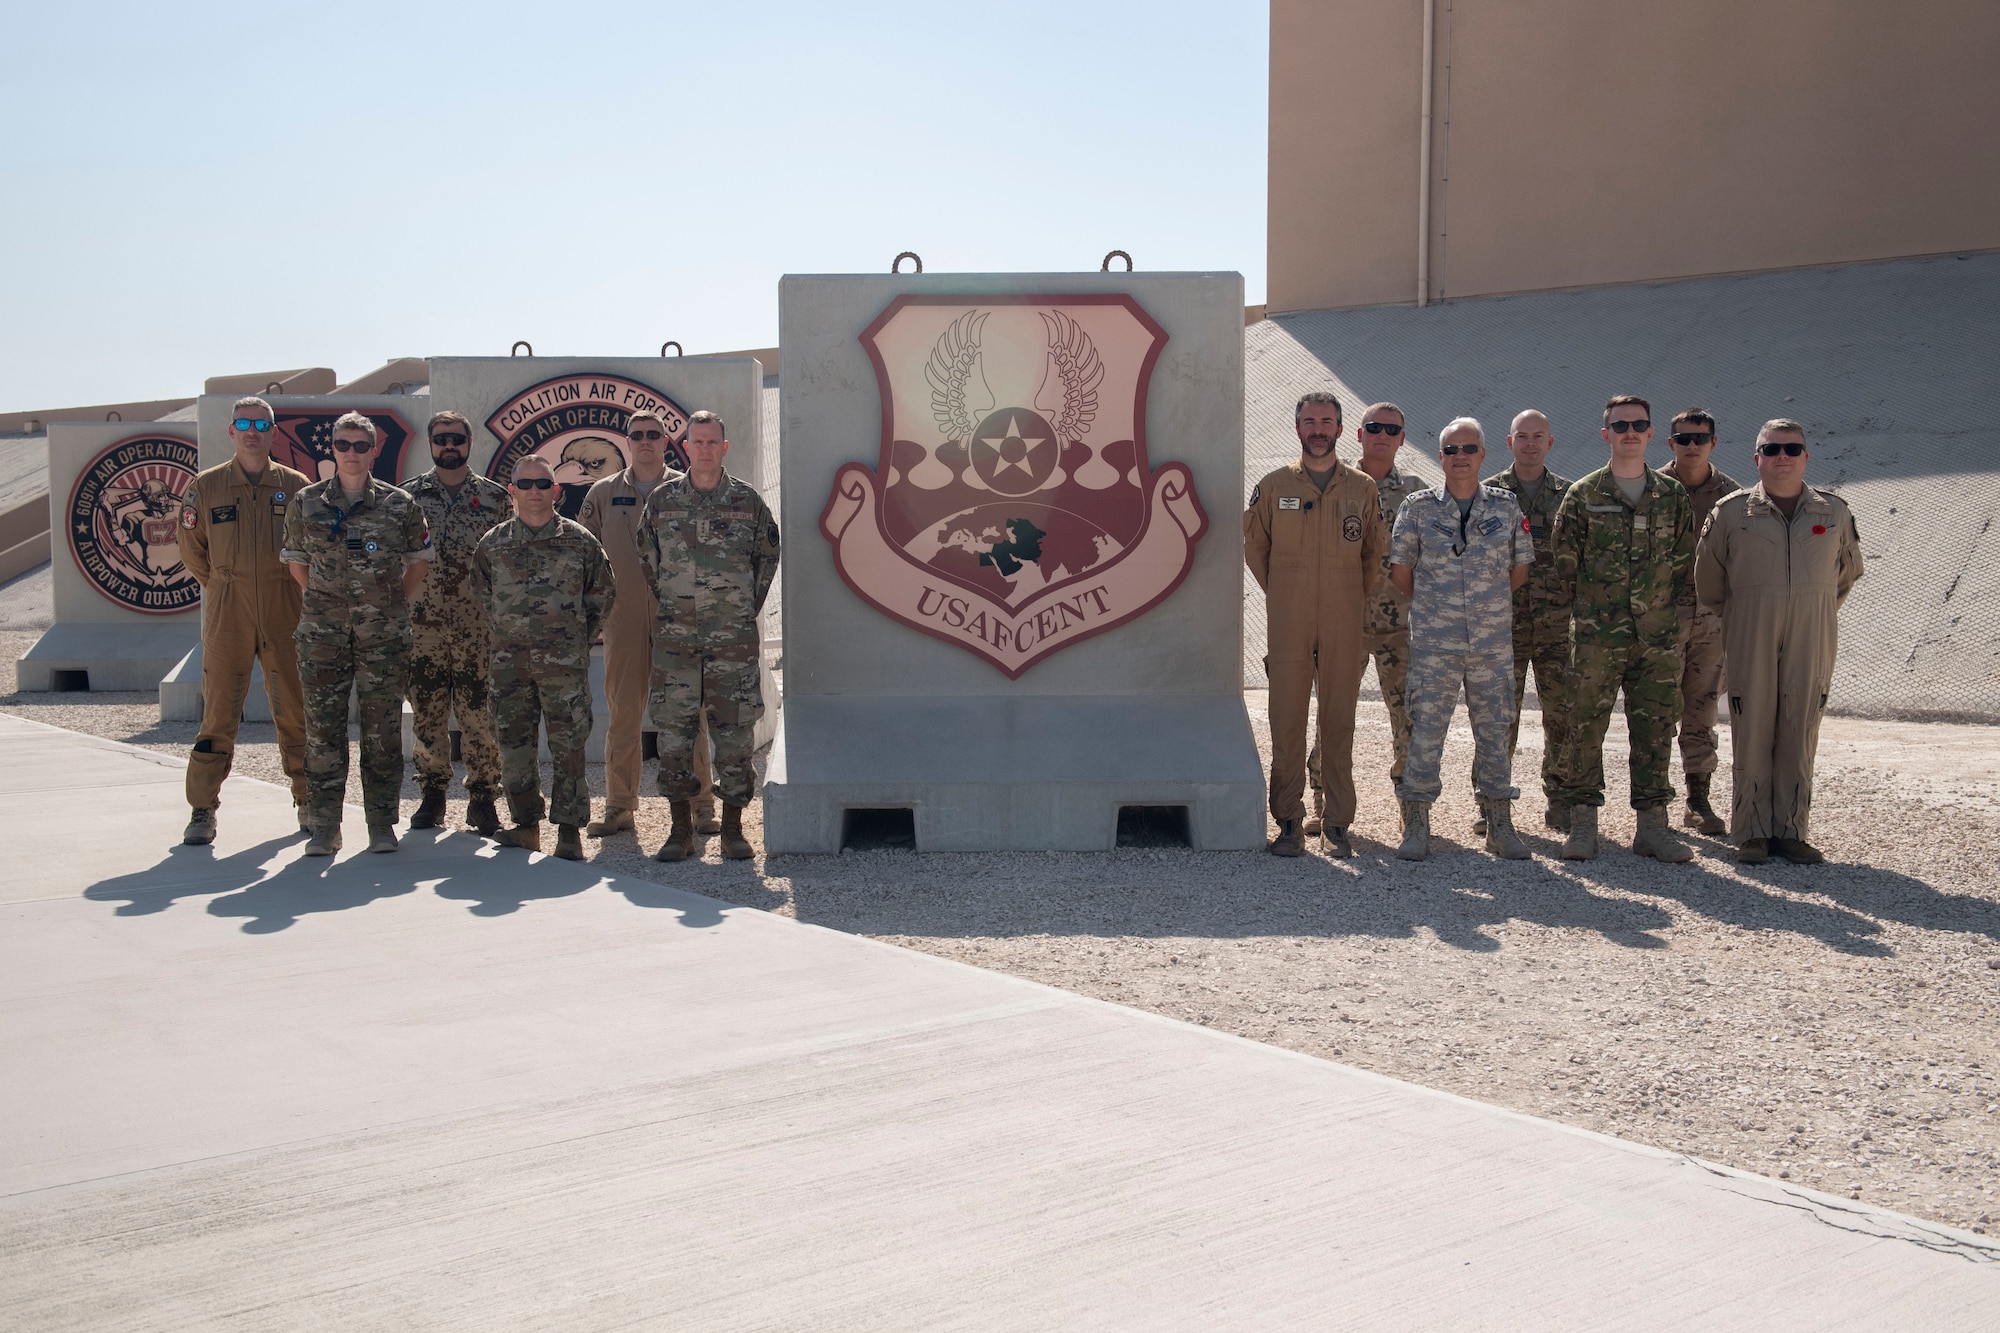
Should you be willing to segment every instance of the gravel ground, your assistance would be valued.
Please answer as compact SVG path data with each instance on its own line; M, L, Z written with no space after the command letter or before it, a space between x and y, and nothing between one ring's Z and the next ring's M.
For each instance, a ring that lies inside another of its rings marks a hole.
M1353 861L1135 848L1108 854L927 855L888 850L721 865L709 839L704 862L665 867L645 857L665 837L665 802L647 801L639 832L588 845L594 862L619 875L688 889L1198 1023L1521 1110L1983 1231L2000 1212L2000 1049L1995 1039L2000 993L2000 735L1993 728L1829 720L1821 748L1817 839L1836 865L1737 868L1720 842L1701 839L1695 864L1663 867L1612 846L1595 863L1563 864L1531 801L1521 807L1534 861L1498 863L1477 852L1470 795L1455 788L1436 811L1440 849L1428 864L1398 863L1386 713L1364 700L1356 750L1363 800ZM0 634L0 710L169 752L185 752L195 724L161 724L150 695L15 695L11 664L35 637L14 618ZM272 728L244 725L238 772L278 779ZM1613 730L1607 839L1629 840L1621 731ZM1458 728L1446 756L1451 785L1469 771L1470 737ZM471 898L467 910L489 915L533 908L513 895ZM1524 722L1520 772L1535 773L1541 741L1532 713ZM1250 694L1251 711L1263 742L1263 695Z

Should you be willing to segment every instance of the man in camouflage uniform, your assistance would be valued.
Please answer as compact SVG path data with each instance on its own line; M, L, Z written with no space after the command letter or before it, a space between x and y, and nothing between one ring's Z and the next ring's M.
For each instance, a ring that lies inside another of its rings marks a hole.
M1649 405L1634 395L1617 395L1607 403L1602 434L1611 448L1611 464L1572 484L1558 511L1552 546L1558 573L1573 590L1570 669L1575 713L1570 746L1562 764L1562 798L1570 808L1570 831L1562 852L1566 859L1588 860L1598 853L1598 811L1604 800L1603 743L1614 701L1623 688L1630 743L1631 802L1638 816L1632 851L1666 861L1690 861L1693 852L1669 828L1666 810L1672 799L1671 754L1679 708L1678 600L1691 574L1695 539L1688 496L1680 483L1644 466L1652 431Z
M471 425L460 413L445 410L432 416L427 432L435 467L403 486L426 517L437 559L411 609L412 642L408 687L413 712L414 763L421 789L421 802L409 821L412 830L441 827L452 773L449 718L458 719L469 800L467 818L470 828L489 837L500 831L495 802L501 790L501 759L495 736L489 689L490 627L485 602L471 594L469 579L474 548L487 531L510 516L511 504L506 488L469 470Z
M1508 752L1511 759L1518 744L1519 718L1529 667L1534 669L1543 730L1542 786L1545 798L1544 824L1551 829L1568 830L1567 807L1561 800L1561 761L1568 748L1572 720L1568 684L1570 615L1573 586L1561 580L1552 557L1553 521L1572 481L1547 469L1545 462L1554 440L1546 414L1529 408L1514 417L1507 440L1515 462L1483 484L1513 492L1527 522L1535 559L1526 582L1512 593L1515 718L1509 729Z
M1689 577L1678 603L1682 709L1678 737L1687 787L1685 825L1710 835L1724 833L1726 826L1709 803L1712 778L1718 766L1716 722L1724 668L1724 635L1721 615L1697 605L1695 579ZM1740 489L1735 481L1711 465L1711 455L1717 439L1714 416L1703 409L1691 408L1675 415L1670 442L1674 459L1661 473L1680 482L1689 494L1697 540L1718 500Z
M1410 728L1405 702L1407 673L1410 659L1409 598L1389 577L1390 554L1386 542L1381 556L1381 572L1364 616L1363 647L1373 660L1382 697L1390 717L1394 758L1390 776L1392 784L1400 783L1405 770ZM1375 481L1384 533L1391 531L1402 502L1420 488L1417 479L1396 468L1396 459L1405 437L1406 417L1398 405L1383 401L1367 408L1355 433L1361 452L1356 467ZM1308 837L1321 833L1325 801L1319 740L1316 735L1308 761L1308 779L1312 794L1312 811L1302 830Z
M262 398L238 399L228 433L235 450L231 461L201 471L181 498L179 549L184 566L203 588L201 624L203 719L189 758L185 788L192 814L182 841L203 846L214 841L220 790L232 767L233 751L253 666L261 661L284 773L290 781L301 830L306 831L305 719L294 637L300 615L300 592L280 556L288 504L310 482L304 475L269 459L276 415Z
M1407 767L1397 787L1405 825L1398 857L1418 861L1428 857L1431 806L1442 790L1439 764L1461 687L1465 694L1475 740L1474 780L1484 816L1487 852L1506 859L1526 859L1529 853L1512 826L1511 755L1505 743L1516 704L1513 675L1511 591L1526 582L1535 553L1521 512L1510 491L1479 485L1479 466L1485 455L1482 427L1475 419L1461 416L1441 431L1439 457L1446 477L1444 486L1415 493L1399 510L1391 541L1391 577L1410 599L1411 655L1407 693L1412 732Z
M724 806L719 848L726 859L748 859L755 853L741 830L742 812L754 795L754 729L764 710L760 678L761 638L758 617L777 573L780 531L769 509L751 486L726 474L721 464L729 446L722 420L710 411L691 414L684 441L690 471L662 480L647 500L637 540L639 557L659 606L649 707L660 745L659 791L671 800L671 831L655 859L678 862L695 854L695 832L690 802L701 789L693 755L704 716L714 745L713 785Z
M408 607L434 554L422 512L405 492L371 475L379 440L374 422L351 411L337 421L332 432L335 474L300 491L288 508L283 556L305 593L296 639L305 698L310 839L304 854L329 857L341 848L340 828L349 768L348 733L351 691L358 698L362 787L371 851L394 852L403 771L401 720L410 636Z
M515 514L482 537L473 556L471 582L475 596L489 609L492 638L492 688L507 799L514 826L498 837L501 844L539 852L543 817L549 813L558 827L557 858L583 860L580 831L590 818L585 749L594 722L589 677L592 644L609 615L615 596L614 571L599 542L580 524L557 513L559 494L549 461L531 454L515 464L509 489ZM554 772L550 801L545 807L539 781L539 736L544 723Z

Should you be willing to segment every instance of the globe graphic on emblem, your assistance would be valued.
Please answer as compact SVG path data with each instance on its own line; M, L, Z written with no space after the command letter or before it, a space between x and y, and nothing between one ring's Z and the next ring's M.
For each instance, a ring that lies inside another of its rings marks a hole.
M973 432L968 448L972 468L981 481L996 493L1011 496L1026 495L1042 488L1054 472L1062 450L1054 429L1040 414L1029 408L1009 407L990 413Z

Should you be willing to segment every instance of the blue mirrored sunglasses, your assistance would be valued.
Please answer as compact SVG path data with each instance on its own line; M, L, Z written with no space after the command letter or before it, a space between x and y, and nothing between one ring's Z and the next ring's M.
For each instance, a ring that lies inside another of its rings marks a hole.
M249 431L253 430L260 433L269 432L274 424L268 419L254 419L238 417L233 422L233 428L238 431Z

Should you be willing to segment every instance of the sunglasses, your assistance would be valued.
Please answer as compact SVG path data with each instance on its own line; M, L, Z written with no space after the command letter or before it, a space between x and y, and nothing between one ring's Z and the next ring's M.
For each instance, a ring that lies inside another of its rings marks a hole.
M666 437L661 430L641 430L628 432L628 439L635 441L657 441L662 440Z
M1442 446L1440 451L1443 456L1449 457L1461 455L1473 455L1483 452L1483 444L1466 444L1464 445L1448 445Z
M348 453L363 454L371 451L376 447L374 441L335 439L331 442L332 449L338 453Z
M1673 444L1680 446L1704 445L1710 443L1714 437L1710 432L1676 432L1670 437Z
M515 478L511 484L518 489L544 491L553 488L556 484L552 478L546 477Z
M1633 420L1614 420L1607 423L1608 429L1615 434L1637 433L1642 434L1651 429L1652 424L1649 419L1642 418Z
M469 442L469 436L465 434L451 433L432 434L431 442L433 446L465 447Z
M272 420L264 419L236 418L232 424L235 430L241 432L255 431L261 433L269 432L273 426Z
M1767 442L1758 446L1759 452L1766 457L1775 457L1781 453L1787 456L1796 457L1805 453L1807 447L1802 442Z
M1376 422L1366 422L1362 427L1367 434L1374 435L1380 434L1392 437L1400 436L1405 428L1401 425L1392 423Z

